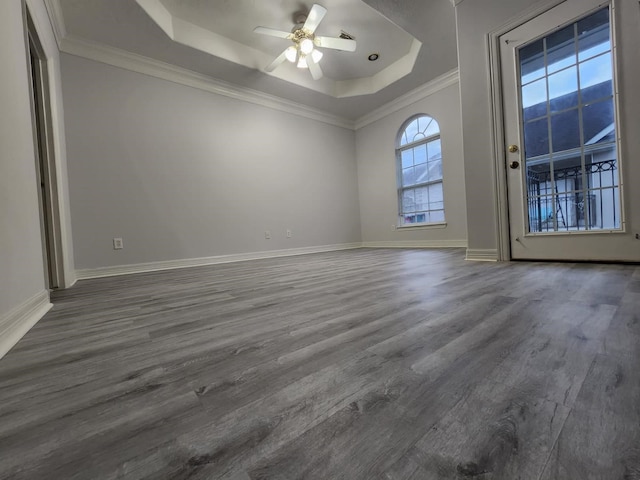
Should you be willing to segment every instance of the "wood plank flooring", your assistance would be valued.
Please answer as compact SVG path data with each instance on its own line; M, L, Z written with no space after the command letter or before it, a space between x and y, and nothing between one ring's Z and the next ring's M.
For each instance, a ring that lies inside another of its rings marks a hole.
M0 363L0 479L315 479L640 480L640 266L555 263L465 263L463 250L405 250L361 249L81 281L72 289L53 293L54 307Z

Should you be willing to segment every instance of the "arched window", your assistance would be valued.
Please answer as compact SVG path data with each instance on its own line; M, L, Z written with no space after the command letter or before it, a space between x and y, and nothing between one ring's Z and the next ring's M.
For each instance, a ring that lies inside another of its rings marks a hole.
M399 132L396 147L398 183L399 225L441 223L445 221L443 190L442 157L439 125L435 119L425 115L421 115L408 119Z

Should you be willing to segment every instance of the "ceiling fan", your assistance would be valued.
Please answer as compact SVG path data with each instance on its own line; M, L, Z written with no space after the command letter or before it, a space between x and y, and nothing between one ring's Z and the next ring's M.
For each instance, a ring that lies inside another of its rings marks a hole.
M315 31L327 12L327 9L318 4L314 4L306 17L298 18L298 22L290 32L273 29L266 27L255 27L254 32L260 34L291 40L294 44L287 48L270 64L264 70L268 72L272 71L286 60L296 64L300 68L308 68L314 80L322 79L323 73L318 63L324 54L315 47L334 49L353 52L356 48L356 41L350 38L336 37L328 37L315 35Z

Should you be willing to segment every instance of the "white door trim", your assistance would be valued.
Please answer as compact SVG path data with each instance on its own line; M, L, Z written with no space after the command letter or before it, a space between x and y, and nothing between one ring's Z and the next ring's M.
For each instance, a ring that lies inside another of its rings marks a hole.
M38 20L28 0L22 0L23 24L30 83L29 87L32 106L32 114L36 114L34 102L38 101L41 113L40 120L42 124L42 158L36 161L43 163L44 175L42 179L46 185L46 198L44 202L39 201L39 209L46 208L46 215L48 222L44 226L48 231L52 287L67 288L75 281L65 269L65 257L72 255L63 239L71 234L64 231L62 193L62 183L57 133L58 129L53 109L54 94L51 78L52 60L46 50L51 47L45 44L46 36L40 31L43 26L38 24ZM42 89L41 99L36 99L31 80L32 76L29 57L31 49L37 58L39 72L38 79ZM35 118L32 118L34 133L34 151L39 158L39 142L36 130ZM43 257L45 270L48 270L46 258ZM38 163L35 167L39 169Z

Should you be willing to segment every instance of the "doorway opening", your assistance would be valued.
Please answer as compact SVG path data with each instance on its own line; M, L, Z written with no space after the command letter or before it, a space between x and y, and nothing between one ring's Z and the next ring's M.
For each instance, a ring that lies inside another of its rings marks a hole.
M30 82L29 81L31 106L34 148L36 163L36 174L42 243L45 287L50 290L63 286L63 272L61 230L59 212L57 181L53 139L51 99L48 80L47 59L42 43L39 37L32 17L26 5L23 3L25 24L27 36L26 40Z

